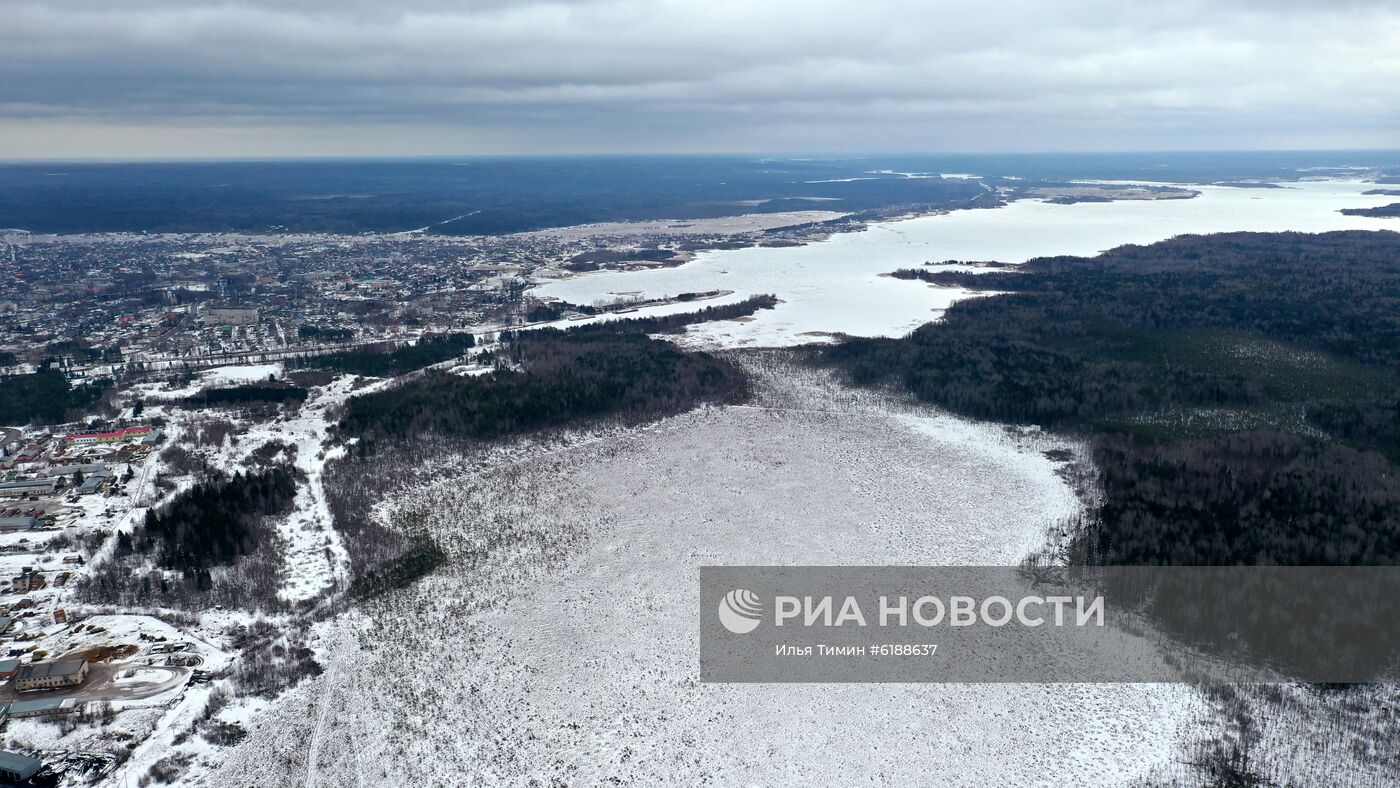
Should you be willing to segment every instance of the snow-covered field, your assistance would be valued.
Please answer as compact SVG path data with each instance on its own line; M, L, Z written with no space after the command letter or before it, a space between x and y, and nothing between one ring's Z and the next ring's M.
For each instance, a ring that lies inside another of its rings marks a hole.
M331 523L321 476L324 466L344 449L328 449L325 445L331 422L328 411L344 403L356 384L354 376L342 376L326 385L312 388L308 399L294 415L246 425L239 433L239 440L226 442L207 457L211 465L230 474L248 469L250 453L272 441L290 446L296 468L306 475L293 501L293 512L277 521L278 532L284 543L285 572L280 579L279 597L290 602L309 600L326 591L345 575L348 558ZM169 398L192 396L204 387L264 381L271 376L279 378L285 373L279 364L220 367L204 371L182 388L152 383L131 389L133 394ZM154 405L150 412L167 417L172 440L176 440L206 413ZM370 390L362 385L356 394Z
M335 784L597 783L615 779L636 784L1027 784L1113 784L1167 769L1203 706L1186 687L1083 685L711 685L698 683L695 606L700 564L966 564L1015 562L1039 544L1046 526L1078 509L1077 498L1043 451L1067 446L1057 439L953 419L912 405L835 387L821 376L778 365L761 372L769 392L751 406L701 410L602 442L592 442L436 482L394 501L400 512L420 514L453 557L450 567L336 625L327 674L298 688L280 707L252 724L251 735L209 784L268 779L267 763L279 764L275 783Z
M1063 205L1024 199L998 209L967 210L873 225L866 229L798 247L752 248L706 252L680 267L626 272L598 272L543 284L530 292L584 305L628 292L652 299L691 291L734 290L734 294L710 303L727 303L765 292L777 295L784 303L745 322L725 321L690 328L688 340L700 346L787 346L810 343L832 333L898 336L936 317L967 292L879 276L893 270L949 260L1019 262L1043 255L1092 255L1118 245L1151 243L1181 234L1232 231L1322 231L1348 229L1397 229L1393 220L1341 215L1338 209L1388 204L1394 198L1362 195L1375 184L1357 181L1308 181L1277 189L1242 189L1212 186L1190 186L1202 193L1194 199L1133 201ZM640 310L637 316L685 311L674 306Z

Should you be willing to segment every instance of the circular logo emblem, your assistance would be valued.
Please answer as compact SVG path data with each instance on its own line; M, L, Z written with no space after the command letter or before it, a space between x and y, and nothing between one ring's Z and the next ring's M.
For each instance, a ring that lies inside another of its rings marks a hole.
M762 619L762 604L757 594L744 589L735 589L725 595L718 607L718 614L721 624L730 632L736 634L747 634L757 628Z

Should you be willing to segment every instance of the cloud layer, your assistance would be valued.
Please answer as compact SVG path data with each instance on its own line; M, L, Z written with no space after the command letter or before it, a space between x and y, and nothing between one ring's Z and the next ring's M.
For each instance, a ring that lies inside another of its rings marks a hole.
M1394 3L1225 1L1148 3L999 0L984 3L802 0L563 0L551 2L492 0L350 0L5 0L0 12L0 158L42 155L143 155L798 150L851 151L1138 149L1289 147L1400 147L1400 7Z

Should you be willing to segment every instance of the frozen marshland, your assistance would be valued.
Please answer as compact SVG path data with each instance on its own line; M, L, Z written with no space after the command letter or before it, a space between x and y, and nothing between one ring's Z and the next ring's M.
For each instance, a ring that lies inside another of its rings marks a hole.
M703 685L698 682L695 601L700 564L1002 564L1016 562L1041 543L1046 526L1080 506L1075 494L1045 450L1072 447L1056 439L958 420L894 399L841 389L820 373L800 371L772 353L747 358L761 391L749 406L705 409L638 430L576 436L564 444L521 446L518 454L396 496L386 515L402 526L429 529L452 554L451 566L324 629L327 674L298 688L236 751L218 781L242 784L266 776L269 762L287 771L278 779L322 785L459 783L806 784L910 784L1122 783L1168 770L1206 706L1186 687L1151 685Z

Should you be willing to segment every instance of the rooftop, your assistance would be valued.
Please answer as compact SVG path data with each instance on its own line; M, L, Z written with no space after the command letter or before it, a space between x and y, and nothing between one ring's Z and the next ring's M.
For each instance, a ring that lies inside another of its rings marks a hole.
M78 673L83 667L85 660L64 660L60 661L35 663L23 666L18 671L15 678L35 678L65 676Z
M0 750L0 769L8 773L18 775L23 779L28 779L42 767L42 762L26 755L6 750Z

